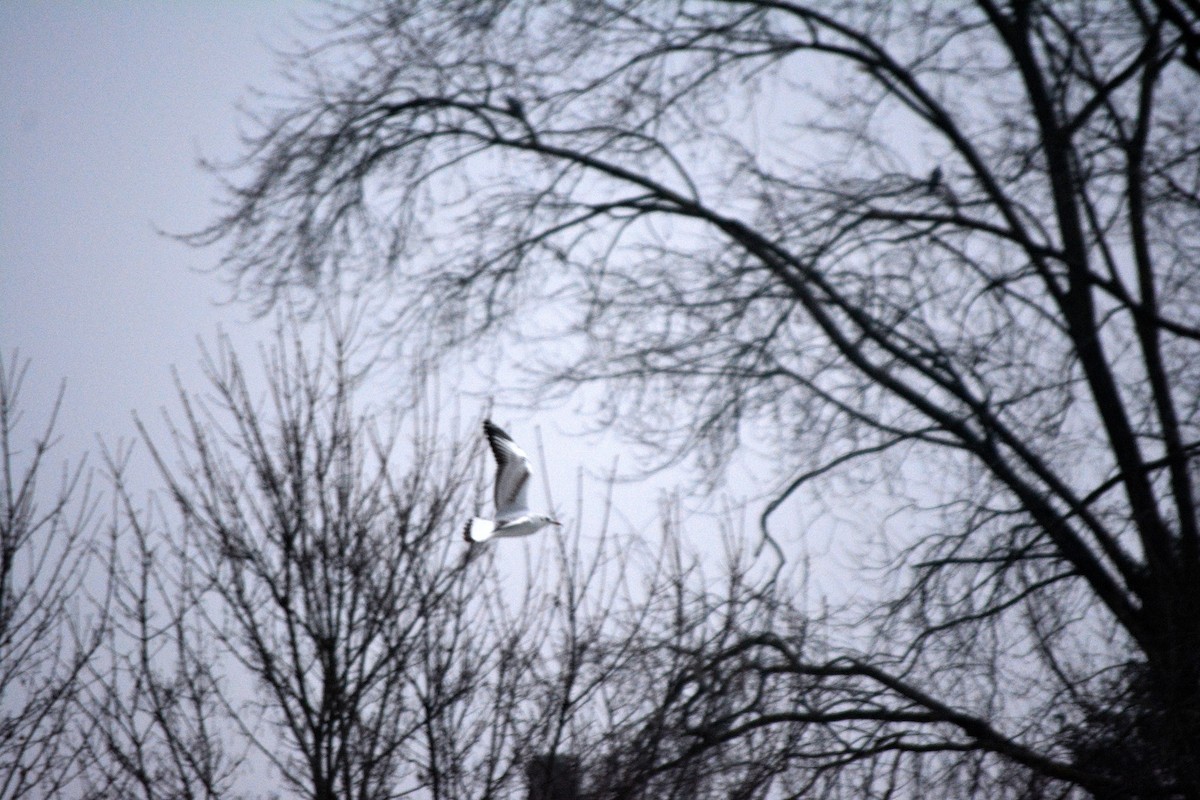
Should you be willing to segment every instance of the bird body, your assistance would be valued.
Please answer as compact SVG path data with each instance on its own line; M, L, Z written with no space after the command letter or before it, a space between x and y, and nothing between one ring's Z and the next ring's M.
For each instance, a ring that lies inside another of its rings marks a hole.
M934 167L929 176L926 182L926 190L931 194L936 194L941 186L943 178L943 171L940 165Z
M543 515L531 515L522 516L502 522L497 522L477 517L472 519L464 532L467 541L481 542L494 537L518 537L531 535L549 524L560 524Z
M471 519L464 528L464 538L470 542L482 542L495 537L514 537L527 536L535 533L548 525L561 525L558 521L547 515L531 513L528 506L528 485L532 472L528 457L509 435L489 420L485 420L483 428L497 463L494 498L496 512L494 521L478 517Z

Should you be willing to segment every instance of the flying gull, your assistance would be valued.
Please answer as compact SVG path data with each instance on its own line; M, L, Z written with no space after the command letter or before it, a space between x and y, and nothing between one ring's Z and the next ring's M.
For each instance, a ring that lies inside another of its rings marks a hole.
M529 480L532 474L528 457L506 432L488 420L484 420L483 427L498 466L495 482L495 521L476 517L471 519L464 528L464 538L470 542L482 542L494 537L517 537L530 535L548 525L558 526L562 524L547 515L530 513L527 500Z

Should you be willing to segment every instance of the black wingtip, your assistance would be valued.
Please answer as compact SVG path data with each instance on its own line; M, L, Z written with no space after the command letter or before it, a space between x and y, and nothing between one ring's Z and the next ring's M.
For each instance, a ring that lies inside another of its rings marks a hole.
M483 423L483 428L485 433L489 438L496 437L507 439L511 441L512 437L489 419L485 419Z

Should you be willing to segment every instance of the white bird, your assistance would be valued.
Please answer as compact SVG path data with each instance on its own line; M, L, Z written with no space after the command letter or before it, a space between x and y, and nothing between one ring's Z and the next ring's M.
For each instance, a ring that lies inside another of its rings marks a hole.
M527 499L529 478L533 475L528 457L509 435L489 420L484 420L483 427L498 466L495 482L495 521L476 517L471 519L464 528L464 538L470 542L482 542L494 537L515 537L531 535L548 525L561 526L560 522L546 515L530 513Z

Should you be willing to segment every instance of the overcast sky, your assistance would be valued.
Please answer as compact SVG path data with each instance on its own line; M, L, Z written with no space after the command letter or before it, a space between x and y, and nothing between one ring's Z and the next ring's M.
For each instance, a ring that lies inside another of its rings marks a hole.
M40 423L61 379L67 379L67 395L59 423L63 460L95 446L98 435L109 445L133 439L132 411L153 422L162 408L177 409L171 370L177 367L186 388L201 388L198 338L211 344L218 326L233 336L240 351L254 361L253 345L270 336L266 322L252 323L246 306L219 303L227 294L219 277L206 272L220 255L217 249L197 251L160 234L156 229L185 232L205 226L215 212L216 183L196 165L200 155L220 160L237 154L238 104L252 89L281 89L274 48L285 48L305 32L299 20L319 10L316 2L74 2L0 2L0 321L0 345L7 360L15 349L32 364L22 403L30 423ZM588 428L563 411L538 416L556 477L555 499L562 510L569 506L581 462L605 472L620 443L564 438L563 432ZM657 525L658 497L676 479L662 476L620 489L617 502L629 512L631 526L650 533ZM529 444L536 420L519 412L499 414L499 419L517 423L516 436ZM752 479L734 492L745 496L762 492L765 486ZM636 468L635 460L625 456L622 470Z
M218 277L200 272L214 263L217 251L196 251L159 234L155 228L184 232L205 224L214 212L215 183L196 166L199 155L221 158L236 153L238 114L234 106L250 87L278 87L273 46L286 46L301 29L294 18L313 4L300 2L16 2L0 3L0 316L0 346L8 360L14 348L32 361L23 404L34 422L64 377L68 391L59 429L64 436L62 453L90 446L98 433L109 439L130 435L130 411L152 412L173 400L170 367L177 364L186 379L197 372L198 335L210 341L218 326L250 342L261 338L262 324L247 329L245 307L217 304L226 295Z
M255 345L270 338L269 323L252 321L246 306L220 303L228 294L219 277L205 272L219 258L219 249L194 250L157 232L196 230L212 220L217 185L196 163L200 156L221 160L237 155L238 104L252 89L281 90L274 48L285 48L306 32L301 20L321 10L316 2L47 2L0 2L0 345L7 361L15 348L32 363L21 401L28 424L23 436L32 436L64 377L68 385L58 426L60 459L71 459L96 445L98 435L109 446L133 439L133 411L154 425L161 409L177 410L172 367L191 391L202 388L198 339L211 344L219 327L232 335L243 357L256 363ZM583 447L559 447L562 426L547 414L533 420L520 412L502 412L497 419L516 422L514 433L532 450L535 423L542 429L562 480L554 499L569 504ZM646 526L656 510L657 489L641 488ZM483 414L483 398L465 400L464 415ZM612 462L607 449L601 471Z

